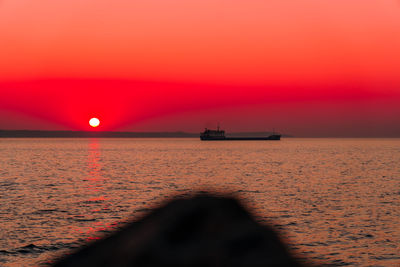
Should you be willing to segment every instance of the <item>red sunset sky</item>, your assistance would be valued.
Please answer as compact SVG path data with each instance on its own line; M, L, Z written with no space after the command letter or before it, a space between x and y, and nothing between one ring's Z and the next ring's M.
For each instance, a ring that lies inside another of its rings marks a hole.
M102 121L101 130L158 131L181 131L199 132L205 127L214 127L218 121L226 131L263 131L273 129L297 136L377 136L400 137L400 2L396 0L271 0L150 0L142 1L120 0L107 1L103 0L0 0L0 129L83 130L89 130L88 119L94 115Z

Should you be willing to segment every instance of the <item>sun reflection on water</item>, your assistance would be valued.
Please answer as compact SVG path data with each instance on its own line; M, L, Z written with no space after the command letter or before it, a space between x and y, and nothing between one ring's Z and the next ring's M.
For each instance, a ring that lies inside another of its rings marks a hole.
M104 232L109 232L115 224L113 223L105 222L108 213L110 209L110 199L105 188L107 180L102 173L102 160L101 147L99 139L95 138L89 140L88 147L87 170L87 176L84 182L84 186L86 193L86 198L82 201L82 205L86 206L87 213L82 215L82 221L85 221L81 228L77 229L79 233L86 237L85 241L91 241L99 239L99 233Z

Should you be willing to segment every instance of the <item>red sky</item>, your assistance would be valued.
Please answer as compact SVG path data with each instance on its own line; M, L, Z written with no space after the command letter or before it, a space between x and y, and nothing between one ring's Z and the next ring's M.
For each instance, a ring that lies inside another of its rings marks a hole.
M87 130L90 116L98 116L102 121L102 130L166 131L180 130L198 132L219 122L228 131L257 131L274 129L297 136L400 136L400 2L396 0L348 0L344 1L298 0L198 0L151 0L141 1L119 0L43 0L39 1L19 0L0 0L0 129Z

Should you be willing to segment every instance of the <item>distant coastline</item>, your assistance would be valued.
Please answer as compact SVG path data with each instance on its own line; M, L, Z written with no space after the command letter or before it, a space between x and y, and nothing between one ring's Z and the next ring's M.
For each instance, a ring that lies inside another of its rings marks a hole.
M94 137L101 138L183 138L198 137L199 134L192 133L178 132L123 132L101 131L56 131L34 130L0 130L0 138L96 138Z
M0 138L198 138L200 133L190 133L178 131L174 132L123 132L101 131L55 131L33 130L0 130ZM232 133L232 135L240 136L244 135L257 136L267 135L271 133L265 132L249 132L247 133ZM283 135L283 137L291 137L287 136Z

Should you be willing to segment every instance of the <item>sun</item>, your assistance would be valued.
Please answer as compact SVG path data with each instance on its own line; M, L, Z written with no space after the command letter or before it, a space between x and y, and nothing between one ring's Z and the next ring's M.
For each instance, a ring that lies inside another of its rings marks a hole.
M92 118L89 120L89 124L91 127L95 127L94 128L99 126L100 124L100 120L97 118Z

